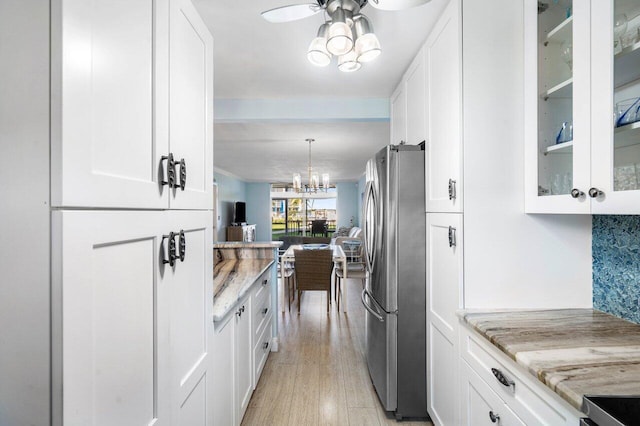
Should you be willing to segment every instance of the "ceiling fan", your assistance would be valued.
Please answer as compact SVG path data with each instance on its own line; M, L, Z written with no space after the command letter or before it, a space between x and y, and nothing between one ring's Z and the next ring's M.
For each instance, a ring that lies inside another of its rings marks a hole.
M380 44L367 17L359 11L369 3L375 8L383 10L400 10L420 5L431 0L315 0L315 3L299 4L284 6L268 10L261 13L262 17L266 20L273 23L280 23L298 20L314 15L322 11L326 12L329 18L318 30L317 37L312 40L307 53L307 58L315 66L327 66L331 61L332 56L338 57L338 67L340 71L351 72L360 69L362 63L375 59L381 52Z
M305 18L313 15L323 10L327 9L329 3L331 3L336 0L316 0L316 3L298 4L283 6L265 11L261 13L264 19L270 22L277 23L287 22ZM357 3L359 9L370 3L374 8L385 10L401 10L420 5L428 2L431 0L372 0L369 2L365 0L358 0L353 3ZM347 3L349 2L337 1L337 3Z

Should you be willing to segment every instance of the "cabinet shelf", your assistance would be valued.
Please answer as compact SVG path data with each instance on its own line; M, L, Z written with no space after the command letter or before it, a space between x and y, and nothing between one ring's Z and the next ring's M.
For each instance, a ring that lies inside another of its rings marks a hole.
M565 142L546 147L544 150L544 155L553 154L572 154L573 150L573 140Z
M545 100L549 99L572 98L573 96L573 79L572 77L564 81L551 88L542 94L542 98Z
M572 28L573 16L570 16L549 32L546 37L545 44L546 45L550 43L555 43L559 44L566 40L570 40L572 35Z
M640 41L634 44L625 48L620 52L616 54L614 58L615 62L614 70L614 87L617 88L640 78Z
M628 124L627 125L615 128L614 146L616 149L626 147L637 145L640 145L640 121Z

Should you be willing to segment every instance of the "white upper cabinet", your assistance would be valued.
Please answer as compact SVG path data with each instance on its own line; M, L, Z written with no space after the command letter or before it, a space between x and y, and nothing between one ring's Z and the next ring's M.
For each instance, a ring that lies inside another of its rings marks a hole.
M538 213L639 214L640 208L640 132L636 132L639 105L635 102L640 96L640 47L638 35L640 3L621 0L579 2L565 1L544 3L540 8L537 1L525 1L525 189L526 212Z
M398 87L391 97L391 139L390 143L396 145L407 141L407 95L404 86L404 80Z
M426 212L462 212L462 150L461 54L461 26L459 1L453 0L448 5L429 36L424 49L426 74L426 105L427 123L425 179Z
M171 190L171 208L192 209L202 209L211 208L213 171L213 40L211 35L190 0L172 0L170 13L169 82L169 146L176 162L176 177L179 187ZM183 163L186 167L186 175L183 171Z
M421 49L409 68L405 76L406 81L405 85L406 95L406 141L408 144L415 145L425 141L426 135L426 117L425 106L426 104L424 56Z
M212 161L212 40L189 2L182 0L100 0L89 2L81 0L55 0L52 4L52 106L51 189L53 207L153 208L209 208ZM172 152L176 163L185 158L187 175L186 189L180 190L182 168L178 164L171 167L165 159ZM175 188L170 190L162 181L169 181L169 168L175 168ZM198 41L190 40L184 28L187 20L191 32L197 34ZM193 192L207 199L207 204L193 197ZM175 9L183 11L178 18ZM176 87L169 92L170 83Z

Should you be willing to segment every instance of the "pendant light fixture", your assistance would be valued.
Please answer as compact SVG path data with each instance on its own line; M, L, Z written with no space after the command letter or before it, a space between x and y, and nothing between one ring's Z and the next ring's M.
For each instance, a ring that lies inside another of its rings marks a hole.
M331 61L332 56L336 56L338 60L338 69L344 72L351 72L359 70L363 63L371 61L378 57L381 52L380 42L374 33L371 23L366 16L360 13L361 7L365 5L367 1L359 0L329 0L326 5L326 12L330 19L320 26L317 35L310 44L307 55L309 61L315 66L327 66Z
M300 173L294 173L292 182L294 191L299 193L304 192L306 193L317 192L321 189L327 191L330 183L329 174L327 173L322 174L322 185L320 182L320 178L317 172L313 171L311 160L311 143L315 141L315 139L309 138L305 139L309 145L308 168L307 167L308 184L303 186Z

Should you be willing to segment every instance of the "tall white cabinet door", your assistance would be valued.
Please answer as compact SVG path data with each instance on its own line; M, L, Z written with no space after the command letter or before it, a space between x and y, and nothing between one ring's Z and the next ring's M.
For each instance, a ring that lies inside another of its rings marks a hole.
M427 399L428 411L435 425L457 425L459 408L457 384L458 356L458 323L456 311L462 307L463 260L462 255L463 249L462 214L451 214L427 213L427 248L426 252L427 282Z
M423 50L421 49L406 73L406 143L414 145L423 142L426 138L426 109L425 72Z
M213 38L195 9L190 0L171 0L170 22L169 95L170 99L169 116L169 127L170 149L176 162L183 160L186 167L186 176L182 173L183 169L181 165L176 165L177 179L180 184L184 183L184 188L175 188L171 190L171 208L184 209L212 209L213 157Z
M253 391L252 374L252 335L251 314L252 310L250 297L248 296L238 306L239 310L235 316L235 354L236 368L235 372L236 386L236 398L237 408L236 418L238 426L242 421L243 416L248 406Z
M212 217L209 211L167 212L173 232L184 232L184 257L177 260L175 266L164 277L169 281L170 305L171 376L173 424L199 426L211 425L213 418L210 405L212 372L211 367L212 358L209 350L213 335L212 309L213 303L213 260L211 252L212 228ZM175 240L178 252L180 251L180 235Z
M461 25L459 0L452 0L439 19L427 40L425 48L425 58L427 89L427 125L428 131L426 148L425 183L427 212L462 212L462 202L463 188L461 168L462 157L461 148L462 143L461 60Z
M214 324L214 335L212 349L212 356L213 376L211 402L213 411L214 425L235 425L241 423L235 420L236 410L234 409L235 405L235 348L234 344L235 332L235 315L231 313L231 317Z
M405 89L404 81L402 81L391 97L391 139L390 143L396 145L407 141L407 95Z
M55 211L52 216L53 244L52 280L53 392L54 405L61 405L63 419L54 418L54 424L77 425L171 425L169 392L167 282L163 277L170 271L158 262L163 253L164 214L160 212L121 212Z
M168 144L166 121L161 113L168 108L166 93L155 88L167 87L166 54L168 47L166 37L168 17L168 0L54 0L52 4L52 47L51 194L53 206L87 207L166 208L168 204L167 188L161 185L161 156L166 155Z

